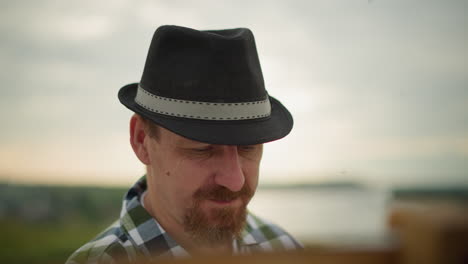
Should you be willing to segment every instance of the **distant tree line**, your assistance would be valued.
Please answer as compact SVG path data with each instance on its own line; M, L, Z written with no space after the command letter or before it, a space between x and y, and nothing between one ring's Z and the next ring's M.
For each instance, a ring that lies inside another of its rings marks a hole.
M110 221L116 219L120 213L122 199L127 189L120 188L80 187L44 186L22 185L0 184L0 220L16 220L35 223L46 222L80 221L99 222Z

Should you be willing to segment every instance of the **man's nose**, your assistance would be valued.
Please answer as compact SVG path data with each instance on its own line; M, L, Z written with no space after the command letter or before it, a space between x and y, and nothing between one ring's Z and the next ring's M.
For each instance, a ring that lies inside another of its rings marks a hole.
M219 185L223 186L234 192L240 191L245 183L245 178L243 173L240 159L238 153L237 146L224 146L221 154L220 152L219 160L216 162L219 162L217 172L215 176L215 183Z

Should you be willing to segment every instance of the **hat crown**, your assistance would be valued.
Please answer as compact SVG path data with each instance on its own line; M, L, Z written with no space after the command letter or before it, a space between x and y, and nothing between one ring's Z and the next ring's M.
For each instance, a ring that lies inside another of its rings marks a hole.
M162 26L157 29L153 37L148 54L140 84L142 88L153 94L164 97L185 100L212 102L247 102L265 100L267 96L253 34L249 29L241 28L222 30L212 30L202 31L176 26Z

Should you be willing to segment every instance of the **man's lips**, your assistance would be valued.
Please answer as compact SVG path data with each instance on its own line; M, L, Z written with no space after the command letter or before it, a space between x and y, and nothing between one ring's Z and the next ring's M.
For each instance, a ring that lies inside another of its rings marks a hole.
M209 199L207 200L215 204L220 205L229 205L233 204L239 200L239 198L234 198L236 199L228 200L221 200L213 199Z

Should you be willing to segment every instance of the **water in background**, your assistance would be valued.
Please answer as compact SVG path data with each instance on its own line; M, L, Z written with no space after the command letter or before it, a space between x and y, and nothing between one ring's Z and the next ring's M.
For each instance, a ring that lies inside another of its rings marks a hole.
M252 212L273 222L284 228L303 243L311 245L357 246L355 247L374 246L387 243L389 236L386 227L386 217L387 213L386 206L388 199L388 193L380 190L360 189L294 189L265 189L259 188L249 207Z

